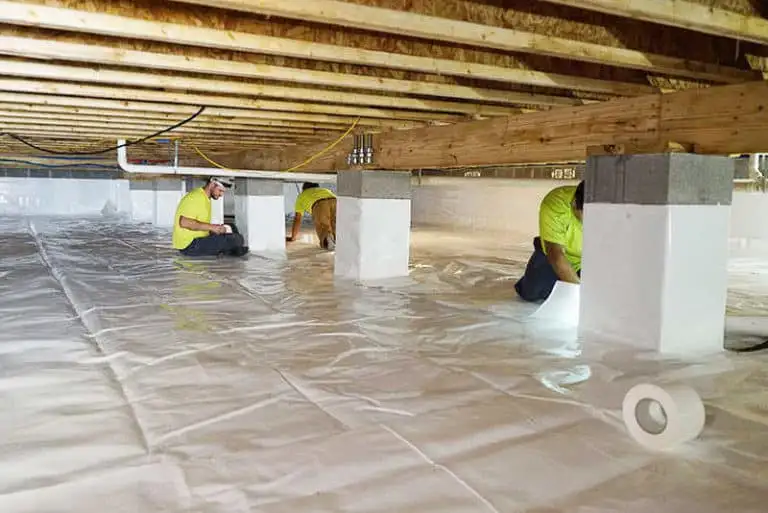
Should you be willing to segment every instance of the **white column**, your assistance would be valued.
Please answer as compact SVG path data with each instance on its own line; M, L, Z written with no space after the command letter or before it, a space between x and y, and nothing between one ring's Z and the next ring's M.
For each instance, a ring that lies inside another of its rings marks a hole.
M154 222L155 218L155 193L154 182L150 180L130 180L129 187L130 191L131 215L133 221L138 222Z
M154 181L155 202L153 222L155 226L167 228L173 227L175 214L177 208L180 201L185 193L185 186L184 181L177 179L158 179Z
M235 184L235 223L238 228L251 252L259 252L273 254L277 256L285 255L286 234L283 189L283 181L246 178L237 178Z
M345 171L338 174L337 234L335 262L335 276L360 281L394 278L408 275L411 215L411 173L382 171Z
M734 163L726 157L685 154L658 154L654 155L609 156L589 157L585 179L585 204L580 322L580 332L587 338L596 336L667 354L704 354L721 351L723 347L727 284L729 217L733 186Z

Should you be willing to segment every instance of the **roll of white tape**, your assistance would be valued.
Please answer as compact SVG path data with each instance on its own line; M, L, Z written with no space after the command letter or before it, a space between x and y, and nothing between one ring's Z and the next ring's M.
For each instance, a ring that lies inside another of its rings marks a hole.
M224 226L226 233L230 234L233 233L232 227L229 225L225 224Z
M697 392L690 387L682 385L669 386L664 388L651 384L638 384L628 391L623 402L623 420L631 436L641 445L652 450L668 450L697 438L703 429L705 421L705 411L703 403Z

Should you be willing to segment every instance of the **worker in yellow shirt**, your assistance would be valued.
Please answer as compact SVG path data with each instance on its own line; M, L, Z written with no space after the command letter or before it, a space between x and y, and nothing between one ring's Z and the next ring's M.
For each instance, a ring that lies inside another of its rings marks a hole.
M311 213L315 230L322 248L330 250L335 250L336 234L336 219L337 199L333 192L328 189L319 187L317 183L304 183L295 203L295 215L292 227L291 234L285 239L289 242L297 240L302 219L304 213Z
M185 195L181 200L176 211L172 239L173 247L180 251L183 255L193 257L226 255L231 256L242 256L248 253L248 249L244 244L242 235L232 232L232 228L222 224L211 224L211 199L220 199L224 194L226 189L232 188L232 183L228 179L211 177L203 187L196 188Z
M580 284L582 248L582 227L584 196L584 181L575 186L564 186L556 188L549 192L541 202L539 214L539 236L534 239L534 252L528 261L525 273L515 286L518 295L524 300L533 302L548 299L557 281Z

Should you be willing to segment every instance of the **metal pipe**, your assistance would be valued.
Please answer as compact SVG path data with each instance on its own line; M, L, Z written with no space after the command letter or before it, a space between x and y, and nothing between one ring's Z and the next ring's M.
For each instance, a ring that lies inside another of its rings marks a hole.
M253 170L235 170L198 167L163 166L130 164L128 161L125 140L118 140L117 161L120 168L127 173L136 174L146 174L192 176L210 176L255 178L295 182L335 183L337 179L336 173L331 174L325 173L302 173L275 171Z
M374 152L373 143L373 134L369 133L365 135L365 162L369 165L373 163L373 156Z
M179 159L179 139L175 140L174 149L174 167L178 169Z
M357 165L362 162L360 148L361 143L360 142L360 135L355 133L354 138L354 144L352 161L353 165Z

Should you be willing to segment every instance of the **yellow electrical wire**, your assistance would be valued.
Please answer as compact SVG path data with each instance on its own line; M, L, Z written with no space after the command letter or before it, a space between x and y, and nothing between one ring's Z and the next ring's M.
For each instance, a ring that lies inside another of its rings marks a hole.
M208 157L195 145L190 143L191 147L204 159L211 164L216 167L225 170L230 170L230 169L224 166L219 164Z
M308 164L326 153L332 149L336 146L353 131L359 122L360 118L359 116L346 132L335 141L323 150L312 156L300 164L284 171L286 172L291 172L296 170Z
M361 119L358 117L345 133L341 135L338 139L319 152L310 157L306 160L298 165L281 172L292 172L308 164L326 153L335 147L355 129ZM189 144L195 151L199 155L209 163L218 168L225 170L232 170L212 160L195 145L191 143Z

